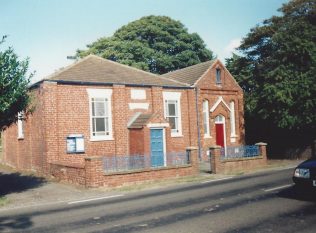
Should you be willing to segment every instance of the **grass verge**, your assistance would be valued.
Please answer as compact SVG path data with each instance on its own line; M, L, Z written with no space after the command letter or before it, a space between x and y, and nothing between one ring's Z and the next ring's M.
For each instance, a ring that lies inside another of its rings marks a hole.
M1 197L0 198L0 207L2 207L9 203L9 201L7 197L3 196Z

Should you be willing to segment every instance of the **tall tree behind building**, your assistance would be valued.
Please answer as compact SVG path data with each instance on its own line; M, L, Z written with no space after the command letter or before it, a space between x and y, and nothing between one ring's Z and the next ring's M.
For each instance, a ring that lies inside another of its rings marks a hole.
M266 20L260 25L250 30L249 34L244 38L239 49L240 55L235 55L226 61L227 67L237 80L245 92L246 102L246 132L248 140L268 140L277 153L281 147L290 147L291 143L306 144L313 143L316 137L316 43L316 2L312 0L293 0L279 8L282 16L274 16Z
M101 38L89 45L87 50L78 50L76 56L83 57L89 54L95 54L107 59L111 60L157 74L161 74L213 59L213 52L206 48L205 43L197 33L189 33L187 29L182 23L165 16L147 16L127 24L116 31L113 36Z

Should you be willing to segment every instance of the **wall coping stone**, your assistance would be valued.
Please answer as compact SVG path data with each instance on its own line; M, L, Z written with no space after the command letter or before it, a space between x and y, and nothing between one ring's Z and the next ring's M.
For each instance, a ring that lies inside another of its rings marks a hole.
M137 170L125 171L121 171L108 173L104 173L104 176L108 176L123 175L127 175L137 173L150 172L164 170L170 170L174 169L189 168L193 166L191 165L182 165L178 166L171 166L167 167L153 168L141 169Z
M104 156L90 156L88 157L84 157L85 161L101 160L102 160Z
M267 146L267 143L261 142L257 143L254 145L261 146Z
M192 146L190 147L186 147L186 150L198 150L198 147Z
M74 163L64 162L59 161L55 162L51 162L48 164L54 165L66 167L73 168L85 168L85 164Z
M218 145L213 145L208 148L213 149L220 149L222 147Z
M237 158L225 159L221 160L223 159L220 160L222 163L231 162L246 161L253 160L263 159L263 156L255 156L257 157L253 157Z

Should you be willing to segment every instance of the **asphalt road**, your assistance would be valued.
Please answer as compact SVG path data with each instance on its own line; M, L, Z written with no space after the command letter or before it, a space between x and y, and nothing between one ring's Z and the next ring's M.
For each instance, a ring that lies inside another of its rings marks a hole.
M113 196L104 196L97 199L86 199L73 202L57 203L53 205L36 206L28 208L0 211L0 232L105 232L109 233L128 232L172 232L176 233L223 232L316 232L316 194L311 192L301 192L293 188L291 178L293 169L288 169L258 173L214 181L181 185L171 188L163 188L147 191L120 194Z

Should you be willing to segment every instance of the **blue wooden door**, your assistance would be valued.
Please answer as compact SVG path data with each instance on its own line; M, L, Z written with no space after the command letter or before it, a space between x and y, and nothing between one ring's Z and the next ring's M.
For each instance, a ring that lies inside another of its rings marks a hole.
M151 166L154 167L159 167L164 166L164 154L163 135L163 129L151 129L150 132L150 136L151 154Z

